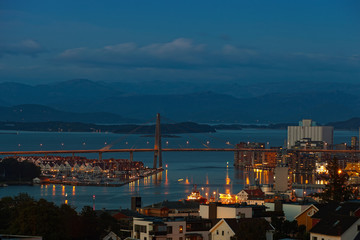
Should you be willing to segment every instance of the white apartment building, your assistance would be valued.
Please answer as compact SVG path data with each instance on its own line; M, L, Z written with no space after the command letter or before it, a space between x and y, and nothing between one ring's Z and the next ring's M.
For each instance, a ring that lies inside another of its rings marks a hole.
M288 149L295 145L295 142L302 139L307 138L311 138L312 141L322 141L325 143L324 146L325 147L328 145L332 145L333 143L333 127L329 126L316 126L316 122L315 122L310 119L303 119L303 120L299 122L299 126L288 126L287 139L287 147Z

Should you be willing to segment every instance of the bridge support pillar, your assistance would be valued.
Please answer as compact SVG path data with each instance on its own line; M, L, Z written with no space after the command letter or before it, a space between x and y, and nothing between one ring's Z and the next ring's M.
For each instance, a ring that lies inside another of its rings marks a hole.
M157 113L156 125L155 136L154 154L154 157L153 168L157 168L157 159L159 162L159 168L162 168L162 159L161 142L161 138L160 121L160 115L161 114Z
M75 158L75 153L72 153L72 160L76 159Z
M102 161L102 152L99 152L99 161Z
M130 161L133 162L133 153L135 152L131 151L130 154Z

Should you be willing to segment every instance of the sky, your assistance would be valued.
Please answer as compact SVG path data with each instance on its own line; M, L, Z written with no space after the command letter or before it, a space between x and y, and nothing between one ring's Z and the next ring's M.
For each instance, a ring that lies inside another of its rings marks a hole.
M254 83L288 81L327 81L355 83L360 80L360 2L356 0L338 1L333 0L271 1L266 0L240 1L141 1L137 0L127 1L110 0L106 1L33 0L0 0L0 82L18 82L30 84L49 83L80 78L84 78L96 81L186 81L211 82L232 81L245 84Z

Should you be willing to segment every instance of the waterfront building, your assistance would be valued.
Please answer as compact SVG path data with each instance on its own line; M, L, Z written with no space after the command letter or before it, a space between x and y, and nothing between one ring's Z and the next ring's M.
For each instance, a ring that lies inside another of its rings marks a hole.
M296 141L298 141L305 138L310 138L312 142L313 141L320 141L324 142L324 148L326 148L330 145L331 147L333 143L333 127L331 126L317 126L315 122L310 119L303 119L303 120L299 122L299 126L288 126L287 144L287 148L289 149L293 147L295 145Z
M322 141L314 141L310 138L303 138L301 139L296 141L294 145L293 147L292 145L292 149L325 149L324 142Z
M360 149L359 148L359 144L358 139L356 136L352 136L351 139L351 149L356 150Z
M237 144L236 144L235 148L240 150L238 151L234 151L234 165L239 167L254 166L257 164L262 165L265 159L265 155L261 152L257 151L246 151L246 149L265 149L265 143L249 142L241 142Z

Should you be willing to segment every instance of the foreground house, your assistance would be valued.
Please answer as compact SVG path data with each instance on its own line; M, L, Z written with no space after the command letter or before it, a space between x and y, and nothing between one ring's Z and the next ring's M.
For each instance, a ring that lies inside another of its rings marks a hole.
M229 240L234 239L238 240L245 239L262 239L271 240L273 239L274 227L270 223L263 219L256 218L256 219L244 219L237 218L239 219L222 219L217 222L209 231L212 240Z
M205 219L212 219L231 218L235 218L239 217L244 218L252 218L256 216L263 215L261 214L265 213L266 207L263 205L257 205L237 204L225 204L215 203L211 203L209 204L201 204L200 207L200 216Z
M169 201L165 200L165 201L148 206L138 209L139 213L149 216L162 217L180 217L195 216L199 216L199 202L193 201Z
M294 218L295 219L300 227L300 225L304 225L306 228L306 230L308 233L313 226L313 220L312 216L317 212L319 211L319 205L316 205L312 204Z
M329 239L334 240L341 240L360 239L360 218L353 216L332 215L323 219L313 227L310 231L310 240L327 240Z

